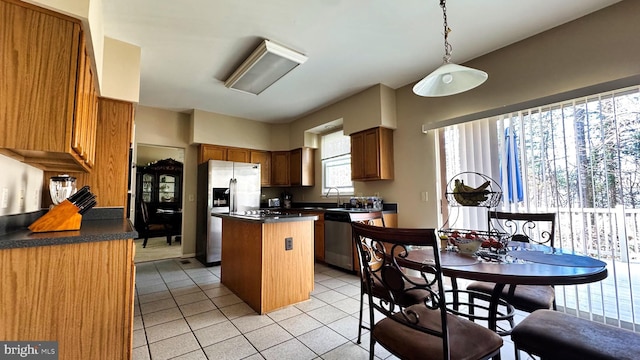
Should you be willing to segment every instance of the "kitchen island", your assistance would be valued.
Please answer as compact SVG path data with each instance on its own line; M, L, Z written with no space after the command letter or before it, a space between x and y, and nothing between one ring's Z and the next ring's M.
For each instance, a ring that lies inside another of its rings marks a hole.
M214 214L222 219L222 245L221 282L259 314L263 314L309 299L314 287L314 222L318 216L297 214L271 215L240 215Z

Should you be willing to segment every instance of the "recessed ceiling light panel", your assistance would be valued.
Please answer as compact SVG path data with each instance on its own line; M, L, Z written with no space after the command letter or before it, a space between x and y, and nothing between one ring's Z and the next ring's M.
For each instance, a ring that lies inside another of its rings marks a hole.
M225 82L226 87L248 93L258 95L290 71L307 60L306 56L295 51L282 46L265 39L260 44L252 53L232 74Z

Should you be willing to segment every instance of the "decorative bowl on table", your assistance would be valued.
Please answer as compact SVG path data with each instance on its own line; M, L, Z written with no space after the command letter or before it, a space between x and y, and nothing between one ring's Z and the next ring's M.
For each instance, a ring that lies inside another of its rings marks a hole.
M446 242L450 245L453 245L459 252L467 254L474 254L480 247L482 243L483 239L476 231L468 230L441 230L440 238L442 242ZM452 250L451 246L446 248L449 250Z
M443 246L443 249L453 250L457 249L460 253L469 254L474 254L481 248L487 251L500 253L505 251L508 240L509 239L498 232L493 232L469 230L441 229L440 232L440 240L444 243L448 244L450 246Z
M453 238L453 243L458 249L460 253L473 254L477 252L482 244L481 240L474 239L460 238Z

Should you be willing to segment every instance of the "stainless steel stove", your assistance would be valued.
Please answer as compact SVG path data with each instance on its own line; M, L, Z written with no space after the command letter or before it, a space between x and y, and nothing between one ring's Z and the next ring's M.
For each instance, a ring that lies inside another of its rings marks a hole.
M235 213L235 215L261 217L278 215L287 215L287 213L278 210L268 209L256 209L252 210L248 210Z

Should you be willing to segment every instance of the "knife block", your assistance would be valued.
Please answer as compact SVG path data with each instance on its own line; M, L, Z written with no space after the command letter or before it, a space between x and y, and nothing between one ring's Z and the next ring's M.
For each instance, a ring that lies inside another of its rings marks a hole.
M31 224L28 228L33 232L65 231L70 230L79 230L81 225L82 215L78 213L80 209L67 200L65 200L50 210Z

